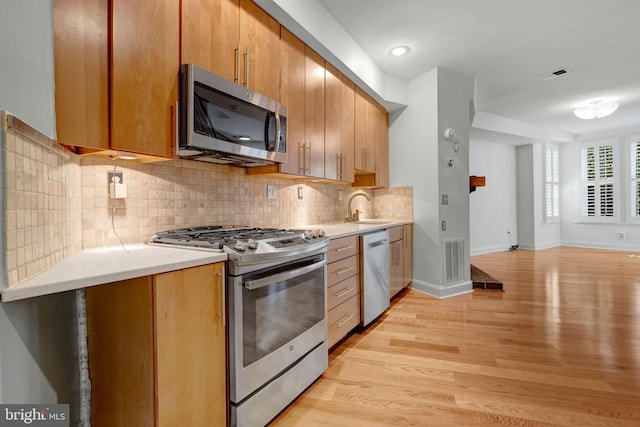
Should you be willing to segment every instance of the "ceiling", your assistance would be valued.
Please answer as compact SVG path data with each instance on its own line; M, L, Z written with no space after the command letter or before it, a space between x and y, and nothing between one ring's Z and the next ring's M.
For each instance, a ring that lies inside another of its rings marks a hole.
M477 91L476 110L556 130L580 135L629 127L640 126L640 1L632 0L318 0L386 74L408 81L438 66L476 78ZM596 98L616 100L620 105L619 110L609 117L593 120L580 120L573 115L574 108ZM388 55L389 48L398 45L410 45L411 53L399 58ZM542 80L538 76L564 68L570 73L548 80Z

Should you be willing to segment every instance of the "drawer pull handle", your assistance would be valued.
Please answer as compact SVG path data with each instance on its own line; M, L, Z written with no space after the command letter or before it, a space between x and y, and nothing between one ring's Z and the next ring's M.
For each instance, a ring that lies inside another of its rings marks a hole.
M340 321L336 322L336 327L339 328L340 328L350 321L356 315L352 314L349 314L340 319Z
M346 267L336 271L335 274L337 275L341 275L347 273L347 272L352 270L355 268L352 266L348 267Z
M346 295L350 293L354 289L352 288L344 288L335 295L337 298L341 298Z
M342 252L342 251L351 249L355 247L354 245L348 245L350 246L346 246L335 249L336 252Z

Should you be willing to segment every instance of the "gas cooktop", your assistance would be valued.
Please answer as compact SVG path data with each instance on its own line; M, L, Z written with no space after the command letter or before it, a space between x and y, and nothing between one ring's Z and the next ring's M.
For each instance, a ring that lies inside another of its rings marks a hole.
M308 252L328 246L328 239L322 230L307 230L268 228L244 227L232 227L216 225L194 227L171 230L156 233L151 239L150 244L159 245L172 245L227 253L230 260L237 262L247 262L264 261L268 259L275 259Z

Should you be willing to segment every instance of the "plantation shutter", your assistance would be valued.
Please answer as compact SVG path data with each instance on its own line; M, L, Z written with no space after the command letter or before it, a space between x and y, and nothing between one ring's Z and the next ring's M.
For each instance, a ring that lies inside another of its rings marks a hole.
M547 147L545 153L545 218L547 222L553 222L559 220L559 150L555 147Z
M614 146L607 144L584 147L582 151L581 168L581 201L580 208L581 216L596 219L613 218L616 214L615 191L615 169Z
M631 214L633 218L640 218L640 141L631 142Z

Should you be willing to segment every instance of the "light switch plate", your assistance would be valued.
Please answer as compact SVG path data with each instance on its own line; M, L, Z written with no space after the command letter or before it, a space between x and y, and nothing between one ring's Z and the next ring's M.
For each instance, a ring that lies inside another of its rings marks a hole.
M276 198L276 186L274 185L267 185L267 197L270 198Z

